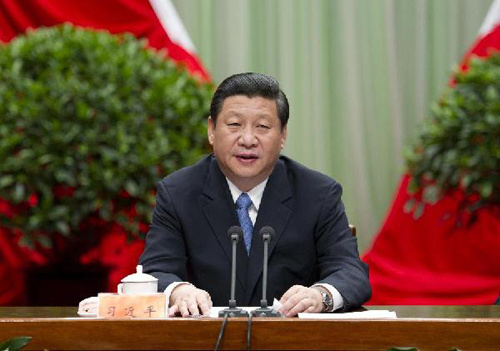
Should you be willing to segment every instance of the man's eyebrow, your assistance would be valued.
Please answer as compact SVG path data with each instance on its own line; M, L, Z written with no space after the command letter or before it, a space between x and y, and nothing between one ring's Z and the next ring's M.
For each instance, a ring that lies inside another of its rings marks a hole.
M239 112L238 111L229 109L228 111L227 109L227 115L232 116L241 117L244 115ZM272 113L264 112L260 113L258 113L257 116L259 118L272 118Z
M227 114L236 116L240 117L241 115L242 114L237 111L233 110L229 110L228 109Z

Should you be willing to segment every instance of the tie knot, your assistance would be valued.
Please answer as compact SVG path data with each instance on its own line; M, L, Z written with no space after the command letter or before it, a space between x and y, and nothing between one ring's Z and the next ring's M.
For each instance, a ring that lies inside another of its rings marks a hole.
M243 209L248 210L248 209L252 203L252 202L248 194L246 193L242 193L238 198L236 202L236 207L237 205L238 209Z

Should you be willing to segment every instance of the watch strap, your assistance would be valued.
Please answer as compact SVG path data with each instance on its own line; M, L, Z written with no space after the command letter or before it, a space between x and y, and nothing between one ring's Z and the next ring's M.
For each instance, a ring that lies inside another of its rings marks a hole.
M318 286L313 286L313 288L317 290L321 294L323 307L322 312L332 312L334 306L332 297L328 291L322 287Z

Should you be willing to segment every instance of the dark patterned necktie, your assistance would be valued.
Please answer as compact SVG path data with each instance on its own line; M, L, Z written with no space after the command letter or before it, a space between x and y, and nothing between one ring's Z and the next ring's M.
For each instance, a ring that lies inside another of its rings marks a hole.
M249 254L251 246L252 235L253 231L253 225L249 215L248 209L252 204L251 200L247 193L242 193L236 201L237 211L238 218L243 231L243 237L247 253Z

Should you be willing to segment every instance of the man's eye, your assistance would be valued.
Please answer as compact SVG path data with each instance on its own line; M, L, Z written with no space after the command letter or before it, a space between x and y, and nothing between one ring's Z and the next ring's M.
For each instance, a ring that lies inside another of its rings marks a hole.
M266 125L260 124L262 125L258 125L258 128L266 129L270 129L270 127Z
M240 124L235 122L231 123L226 124L231 127L236 127L240 126Z

